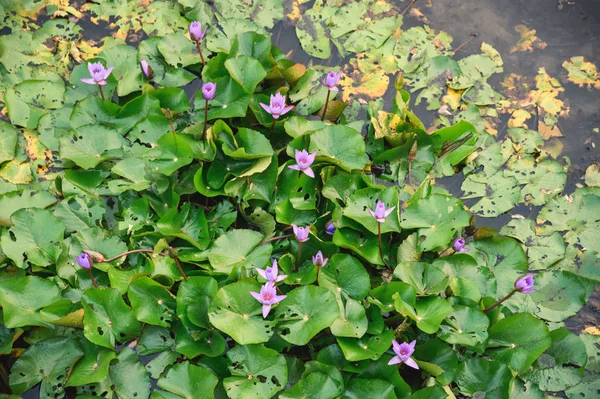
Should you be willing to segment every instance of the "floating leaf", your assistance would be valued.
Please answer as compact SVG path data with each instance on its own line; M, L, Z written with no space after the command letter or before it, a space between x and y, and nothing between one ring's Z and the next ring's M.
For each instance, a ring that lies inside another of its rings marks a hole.
M576 84L580 87L584 87L600 89L600 74L597 70L596 65L590 62L587 62L583 56L576 56L578 57L573 57L568 61L564 61L562 65L568 72L568 80Z
M519 41L511 48L510 53L521 52L532 52L534 48L539 49L543 49L548 45L536 36L536 30L530 29L524 25L520 24L514 27L521 37Z

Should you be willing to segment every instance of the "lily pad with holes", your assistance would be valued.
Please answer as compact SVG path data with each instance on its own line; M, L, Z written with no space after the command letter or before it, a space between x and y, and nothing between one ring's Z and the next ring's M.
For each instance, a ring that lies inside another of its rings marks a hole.
M498 172L490 177L481 174L473 175L469 175L460 188L464 191L463 199L482 198L469 208L474 213L483 217L496 217L508 211L514 207L519 200L521 191L519 187L518 182L513 176L505 177L502 172Z
M286 387L288 376L288 371L285 357L274 350L265 347L261 345L240 345L227 352L229 367L232 376L224 379L223 384L227 393L230 398L245 398L250 396L258 398L268 399Z
M519 240L525 248L528 260L530 270L543 270L554 264L564 258L565 254L565 244L560 233L556 232L549 236L536 236L535 231L534 221L526 219L513 219L500 230L501 234L513 237Z

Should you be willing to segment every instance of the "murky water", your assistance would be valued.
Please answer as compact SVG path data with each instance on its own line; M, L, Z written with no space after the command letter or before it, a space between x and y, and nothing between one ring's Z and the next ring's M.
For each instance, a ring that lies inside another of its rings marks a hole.
M475 34L476 38L459 50L456 59L478 52L482 42L488 43L498 50L504 61L504 74L495 76L489 81L498 91L500 81L510 73L533 78L541 66L552 76L562 78L567 74L560 64L574 56L584 56L586 60L600 66L600 0L594 0L475 0L418 0L414 5L429 19L432 29L447 31L454 39L453 44L455 48ZM561 156L569 157L572 164L568 173L566 193L571 193L580 182L586 168L593 162L600 162L600 133L593 133L593 129L600 128L600 91L582 88L561 79L565 91L561 97L567 100L571 109L569 117L560 119L560 127L565 137L559 139L564 145ZM293 26L285 22L279 22L272 30L274 43L294 61L309 64L312 60L302 49L296 38ZM600 291L597 290L578 315L565 322L572 331L579 332L587 326L600 324ZM546 48L529 53L510 53L510 49L520 38L514 27L521 23L537 31L537 36L548 44ZM85 38L97 40L109 34L104 25L97 26L83 20L79 23L85 30ZM510 219L510 214L493 219L479 219L477 224L490 226L498 229ZM443 184L454 193L460 194L461 175L444 180ZM511 211L534 219L538 209L519 205ZM314 60L315 64L335 66L345 62L335 53L329 60ZM417 108L416 113L424 122L431 121L433 114L423 108ZM405 17L404 28L421 24L410 17ZM27 399L33 399L39 397L36 389L22 396ZM197 89L200 82L193 82L187 90L191 96ZM390 101L394 89L390 89L387 96ZM557 4L564 1L564 7L561 11ZM505 115L500 127L504 125L509 116ZM302 7L311 7L309 2Z

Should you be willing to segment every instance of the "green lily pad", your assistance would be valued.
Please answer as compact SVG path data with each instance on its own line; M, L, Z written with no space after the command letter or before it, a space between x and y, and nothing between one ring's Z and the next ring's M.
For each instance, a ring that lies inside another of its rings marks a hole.
M353 338L337 337L337 341L344 354L345 358L350 361L357 361L369 359L376 360L380 358L383 353L391 347L394 336L393 330L387 330L383 333L375 336L368 336L366 335L360 338Z
M534 221L526 219L513 219L502 228L500 232L505 235L513 237L519 240L525 248L528 260L530 270L542 270L547 268L564 258L565 254L565 245L560 233L556 232L549 236L537 236L535 232L535 225Z
M547 327L544 322L527 313L523 313L510 316L500 320L491 326L489 330L489 339L487 352L495 359L507 364L517 372L523 372L547 349L551 346L552 341Z
M462 345L475 346L485 342L488 336L489 319L482 311L476 308L460 305L455 305L453 311L446 319L446 324L440 326L439 338L451 344L457 344Z
M351 256L346 254L335 254L329 260L328 264L322 268L319 274L319 285L332 291L334 294L340 291L352 298L358 300L364 299L370 290L370 285L369 276L367 272L360 262Z
M262 314L262 305L251 296L250 292L260 292L261 287L255 280L243 280L225 286L218 291L216 296L209 309L208 315L211 324L220 330L229 335L237 342L243 345L267 342L273 333L273 322L263 319Z
M285 340L295 345L305 345L319 332L324 329L331 326L339 314L338 307L335 300L335 296L328 290L324 288L316 286L309 285L297 288L291 291L287 294L287 298L282 301L275 310L275 319L278 320L278 326L279 335Z
M463 199L478 198L482 198L470 208L471 212L483 217L496 217L513 208L519 200L520 192L517 180L511 176L505 177L501 171L490 177L481 174L473 175L469 175L460 188L465 192Z
M284 356L273 350L260 345L241 345L235 347L227 353L227 357L230 364L229 366L232 376L224 379L223 384L230 398L245 398L250 396L258 398L268 399L286 387L288 376L287 364Z
M49 210L33 208L34 209L22 209L12 214L11 219L13 225L10 229L3 232L0 243L5 254L14 261L17 266L21 268L26 268L30 264L40 266L47 266L56 262L62 250L61 244L64 238L65 228L58 218L51 214Z
M508 399L512 377L510 369L504 364L497 361L491 361L480 358L472 358L460 363L456 378L456 382L461 393L471 397L478 395L487 399Z
M129 284L128 293L128 297L133 309L133 311L137 320L145 323L167 327L169 326L175 315L176 302L174 297L167 288L147 277L142 276L135 279Z
M216 272L228 274L235 268L244 268L248 269L261 268L268 262L273 247L269 244L258 245L264 237L261 233L249 230L237 229L225 233L215 240L208 255L209 262Z
M107 160L123 157L123 152L122 147L124 143L120 135L113 130L98 124L86 125L77 128L76 132L71 137L65 136L60 138L60 157L72 161L79 166L85 169L90 169Z
M7 280L0 282L0 303L2 303L4 323L9 328L23 327L29 325L36 326L44 326L51 327L49 323L42 321L39 310L61 299L59 287L53 281L35 276L27 276Z
M397 399L396 395L394 391L394 386L388 381L376 379L366 379L352 378L349 382L342 396L343 399L364 399L368 398L389 399Z
M12 368L9 381L12 392L18 394L22 394L41 382L39 397L64 397L65 392L64 387L75 362L84 355L78 344L74 339L66 337L57 337L42 341L31 346L19 357Z
M310 361L305 364L305 369L300 380L292 387L278 396L282 399L298 399L310 397L316 399L330 399L335 398L342 394L344 387L344 382L341 374L336 367L327 365L317 361Z
M400 228L399 217L400 211L398 199L398 191L394 188L390 188L380 191L369 187L355 191L346 199L347 205L343 210L343 215L359 223L374 234L378 234L378 228L380 228L382 234L390 232L400 232ZM386 217L384 223L379 223L368 211L368 209L375 211L377 200L383 201L387 209L394 207L396 208Z
M110 363L117 358L117 354L112 350L95 345L86 339L80 341L80 346L83 351L83 357L78 360L73 369L68 379L66 386L78 386L86 384L97 383L103 381L108 375Z
M556 161L548 159L536 163L534 158L530 156L515 158L514 161L507 164L508 169L505 173L505 176L511 176L515 178L519 184L525 184L521 190L519 201L529 205L542 205L548 202L549 200L563 191L566 181L567 176L562 165Z
M449 196L435 194L426 198L417 200L409 205L400 215L402 229L413 229L417 228L419 231L419 242L418 249L421 251L426 251L441 247L448 246L452 238L455 234L460 229L469 225L469 214L464 210L464 206L461 201Z
M116 342L122 343L137 336L141 328L141 324L136 320L132 310L124 301L120 293L114 288L91 288L86 290L82 298L82 303L84 310L84 335L90 341L98 345L106 347L113 350Z
M344 170L349 171L359 169L363 169L368 161L364 140L359 132L349 127L341 125L331 125L319 130L310 135L310 144L308 150L309 154L317 150L316 162L327 162L338 166Z
M191 364L187 362L177 364L170 369L165 376L159 379L157 385L161 388L174 394L176 398L186 398L195 397L200 394L200 397L209 399L214 397L214 390L217 384L218 379L214 374L202 367Z

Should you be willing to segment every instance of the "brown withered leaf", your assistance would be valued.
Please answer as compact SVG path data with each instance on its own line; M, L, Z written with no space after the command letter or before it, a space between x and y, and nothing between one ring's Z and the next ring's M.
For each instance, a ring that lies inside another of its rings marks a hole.
M524 25L520 24L515 26L515 30L519 33L521 37L519 41L511 48L510 53L521 52L531 52L535 49L544 49L547 45L547 43L543 41L536 36L536 30L527 28L528 27Z

